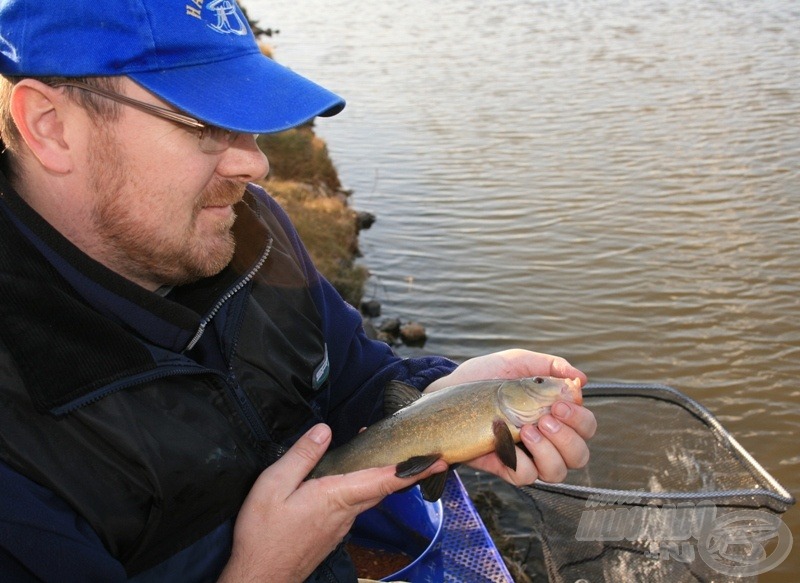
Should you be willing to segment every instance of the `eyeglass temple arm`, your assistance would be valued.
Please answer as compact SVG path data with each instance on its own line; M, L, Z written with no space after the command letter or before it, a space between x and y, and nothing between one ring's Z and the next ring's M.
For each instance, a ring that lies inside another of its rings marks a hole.
M63 81L52 85L54 87L69 86L85 90L138 109L190 127L196 128L201 130L207 128L207 124L169 109L150 104L133 99L121 94L113 93L98 87L75 81Z

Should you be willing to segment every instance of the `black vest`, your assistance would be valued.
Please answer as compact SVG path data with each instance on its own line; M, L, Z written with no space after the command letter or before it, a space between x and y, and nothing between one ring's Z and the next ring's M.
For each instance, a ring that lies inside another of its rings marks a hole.
M216 277L174 290L168 300L145 292L82 255L4 186L0 211L0 457L13 468L56 493L89 522L109 550L133 575L161 562L235 516L256 477L273 460L277 444L286 445L317 419L312 400L323 393L326 353L318 313L310 297L307 280L289 238L264 203L249 193L237 207L235 259ZM74 268L114 300L98 308L84 285L80 294L69 280ZM21 224L59 255L59 269L19 229ZM107 305L130 306L115 312Z

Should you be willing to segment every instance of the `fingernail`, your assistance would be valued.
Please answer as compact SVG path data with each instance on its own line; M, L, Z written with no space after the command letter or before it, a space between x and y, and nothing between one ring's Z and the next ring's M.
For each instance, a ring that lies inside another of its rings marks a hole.
M541 419L540 423L547 431L551 433L555 433L559 431L561 427L561 423L552 417L548 416Z
M522 431L524 439L536 443L540 442L542 440L542 436L540 432L533 426L525 426Z
M566 402L562 401L557 401L551 408L551 413L555 416L564 419L568 418L572 413L572 409Z
M309 438L313 441L318 444L323 444L328 438L330 431L326 424L318 424L311 429L307 434Z

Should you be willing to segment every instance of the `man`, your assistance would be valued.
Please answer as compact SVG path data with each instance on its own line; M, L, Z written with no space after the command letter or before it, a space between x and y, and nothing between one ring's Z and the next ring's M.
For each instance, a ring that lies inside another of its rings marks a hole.
M561 358L521 351L498 353L456 365L442 357L399 359L387 346L366 339L358 316L315 270L288 219L271 198L250 183L266 175L268 167L253 134L283 130L320 115L334 115L345 105L337 96L261 56L235 2L144 0L69 1L1 0L0 9L0 136L5 144L0 181L0 575L2 581L352 581L355 573L340 545L357 514L415 480L397 478L391 466L313 480L303 480L330 445L344 442L380 416L383 386L395 378L429 391L469 380L547 374L584 380L585 376ZM534 459L519 451L516 473L490 454L472 463L518 484L563 479L567 468L585 465L595 421L589 410L563 402L536 427L523 427L522 440ZM417 479L445 470L440 461Z

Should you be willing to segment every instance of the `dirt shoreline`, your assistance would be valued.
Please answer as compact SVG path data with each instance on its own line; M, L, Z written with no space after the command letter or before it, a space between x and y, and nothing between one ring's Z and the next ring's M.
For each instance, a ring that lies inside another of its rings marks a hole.
M318 269L334 286L349 304L360 308L365 283L369 274L366 268L355 261L360 257L358 236L362 221L361 215L351 208L349 201L350 193L342 187L324 141L315 134L312 125L308 125L276 134L259 136L258 143L270 162L270 175L260 183L276 200L291 218Z
M404 344L412 346L422 346L427 338L424 326L415 322L402 322L396 317L380 320L381 304L373 299L363 301L365 285L370 273L366 267L356 261L362 256L359 249L359 232L370 226L375 219L370 213L354 211L349 202L351 192L343 188L325 142L314 133L313 123L281 133L259 136L258 143L270 161L270 174L261 184L276 200L291 218L319 271L328 279L347 302L359 309L363 316L368 334L391 345Z

